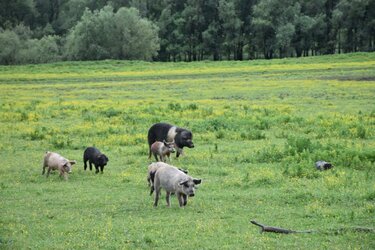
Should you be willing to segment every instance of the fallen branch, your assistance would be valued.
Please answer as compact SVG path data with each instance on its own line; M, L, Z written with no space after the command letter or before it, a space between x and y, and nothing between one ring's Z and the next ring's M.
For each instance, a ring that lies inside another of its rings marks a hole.
M307 231L296 231L282 228L274 227L263 225L253 220L252 219L251 223L260 227L261 227L261 232L266 232L281 233L285 234L296 233L311 233L316 232L311 230Z

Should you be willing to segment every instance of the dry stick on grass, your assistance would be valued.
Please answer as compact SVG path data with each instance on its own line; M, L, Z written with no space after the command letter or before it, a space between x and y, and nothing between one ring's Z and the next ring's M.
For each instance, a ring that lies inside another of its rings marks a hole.
M307 231L297 231L281 228L274 227L268 226L263 225L257 222L252 220L251 223L256 225L260 227L261 227L261 232L268 232L281 233L285 234L296 233L311 233L316 232L311 230Z
M296 231L282 228L274 227L263 225L253 220L252 219L251 223L261 227L261 232L270 232L287 234L294 233L310 233L319 232L315 230L300 231ZM375 233L375 229L374 228L358 227L350 227L346 228L332 229L330 231L335 233L339 233L347 231L363 232L368 233Z

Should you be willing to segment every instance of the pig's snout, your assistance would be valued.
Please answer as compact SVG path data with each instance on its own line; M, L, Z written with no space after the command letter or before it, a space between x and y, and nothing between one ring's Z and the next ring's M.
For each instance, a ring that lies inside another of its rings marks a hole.
M189 197L194 197L195 195L196 194L193 193L189 194Z

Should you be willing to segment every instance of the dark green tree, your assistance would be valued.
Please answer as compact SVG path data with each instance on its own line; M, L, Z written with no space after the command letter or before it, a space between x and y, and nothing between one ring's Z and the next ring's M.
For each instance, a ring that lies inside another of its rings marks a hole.
M235 3L234 1L220 0L218 10L219 8L219 19L222 25L222 31L224 39L223 40L223 47L228 60L230 60L232 55L234 56L234 59L242 59L242 51L244 42L243 29L242 30L243 23L237 13Z

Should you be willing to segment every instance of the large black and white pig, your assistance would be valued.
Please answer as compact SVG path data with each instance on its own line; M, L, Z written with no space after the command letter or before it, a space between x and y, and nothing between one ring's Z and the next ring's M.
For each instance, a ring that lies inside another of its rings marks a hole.
M192 132L186 129L182 128L166 123L156 123L150 127L148 133L149 155L151 155L151 145L156 141L164 141L170 142L174 141L176 150L176 157L179 157L180 154L182 154L183 147L195 148L191 138L193 137Z
M104 167L105 166L106 166L109 160L107 156L101 153L97 148L93 147L88 147L84 152L83 158L84 164L84 170L88 169L87 168L87 161L89 161L90 171L92 170L92 164L94 164L96 171L96 173L98 173L100 168L101 173L103 173Z
M170 194L175 193L178 199L180 207L186 206L188 198L189 197L195 196L195 190L197 185L201 183L201 179L196 179L186 174L175 167L165 164L156 171L153 184L155 192L155 197L154 206L157 207L160 194L162 187L166 192L166 198L167 206L170 207Z

